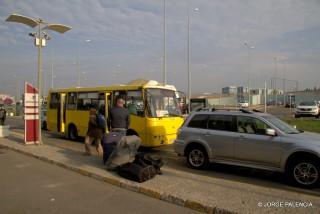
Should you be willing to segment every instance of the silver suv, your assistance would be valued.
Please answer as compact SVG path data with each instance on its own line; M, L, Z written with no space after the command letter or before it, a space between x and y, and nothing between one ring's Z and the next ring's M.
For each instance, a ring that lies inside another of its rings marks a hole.
M177 138L174 144L174 149L178 154L186 157L188 163L192 168L201 169L205 168L209 162L228 164L261 169L275 171L284 172L287 176L294 184L306 187L313 187L319 184L320 166L320 134L304 132L296 129L274 116L256 111L241 110L213 110L211 111L200 111L192 113L186 120L179 130Z

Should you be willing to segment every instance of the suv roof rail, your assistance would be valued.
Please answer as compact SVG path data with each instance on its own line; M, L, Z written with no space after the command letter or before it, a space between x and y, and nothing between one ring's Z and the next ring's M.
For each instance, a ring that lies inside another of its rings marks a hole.
M212 108L211 112L212 111L222 110L225 111L239 111L243 113L247 113L252 114L253 112L249 110L241 108L233 108L229 109L231 108L227 109L220 109Z
M208 108L199 108L195 110L196 112L203 111L210 111L210 109Z
M211 112L218 111L239 111L243 113L252 114L255 112L257 112L262 113L262 112L256 109L251 110L253 111L247 109L239 108L227 109L229 108L224 108L218 109L220 108L214 108L214 107L210 109L208 108L200 108L196 110L196 112L205 111L213 111Z
M251 111L259 113L264 113L262 111L255 109L254 109Z
M241 111L243 113L253 114L253 112L249 110L241 108L238 110Z

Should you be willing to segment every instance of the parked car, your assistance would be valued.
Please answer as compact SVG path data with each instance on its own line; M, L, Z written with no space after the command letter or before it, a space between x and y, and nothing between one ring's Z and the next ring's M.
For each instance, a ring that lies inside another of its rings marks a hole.
M304 101L306 102L302 102L296 107L295 114L295 118L297 118L305 116L313 116L317 118L319 118L320 114L319 107L317 103L318 102L312 101Z
M298 130L272 115L264 113L245 110L217 110L193 112L186 120L179 130L174 145L175 152L181 156L185 156L189 166L196 169L205 169L209 162L213 162L233 165L281 172L285 173L290 181L297 185L305 187L313 187L319 184L320 170L320 134L305 132Z
M248 108L249 107L249 103L246 101L242 102L240 102L238 103L238 107L243 108Z
M296 106L294 102L291 102L291 108L295 108ZM285 105L286 108L290 108L290 103L287 102Z
M283 105L283 102L281 101L277 101L276 103L276 100L270 100L267 102L267 106L278 105Z

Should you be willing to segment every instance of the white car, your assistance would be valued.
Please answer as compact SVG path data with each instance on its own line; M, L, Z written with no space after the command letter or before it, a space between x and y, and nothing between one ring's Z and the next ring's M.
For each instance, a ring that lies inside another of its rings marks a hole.
M307 102L302 102L296 107L295 112L295 118L298 118L304 116L313 116L317 118L319 118L320 114L319 110L319 106L318 106L317 102L313 101L305 101Z
M238 103L238 107L243 108L248 108L249 107L249 103L245 101L244 102L240 102Z

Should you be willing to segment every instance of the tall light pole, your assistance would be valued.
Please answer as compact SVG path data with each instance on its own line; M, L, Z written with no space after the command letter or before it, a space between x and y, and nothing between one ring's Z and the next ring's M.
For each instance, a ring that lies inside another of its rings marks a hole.
M286 79L287 63L287 58L286 58L283 63L284 63L283 66L284 64L283 77L283 103L285 106L287 101L286 98Z
M276 94L274 95L276 95L275 98L275 99L276 104L275 102L276 107L278 104L278 95L277 84L277 80L278 64L278 58L276 57L274 57L275 69L274 85L274 89Z
M187 23L188 27L187 48L187 61L188 79L188 97L189 101L188 110L189 114L191 111L191 79L190 62L190 0L189 0L188 5L188 10ZM194 12L198 12L199 10L199 8L194 8L193 10Z
M163 44L163 82L165 86L167 83L167 73L166 56L166 0L163 0L163 41L164 39Z
M55 52L52 46L51 55L51 89L53 89L54 85L53 78L54 80L54 52Z
M80 66L79 53L79 48L77 45L76 60L76 64L75 62L76 67L76 71L78 79L77 82L77 86L80 87L81 85L81 74L79 66ZM83 41L87 43L91 42L91 40L90 39L86 39L86 40Z
M33 37L34 37L35 44L38 48L38 132L39 144L42 144L41 133L41 110L42 104L41 102L42 94L42 49L45 45L46 41L50 39L50 36L44 31L46 30L50 30L55 31L61 33L65 33L65 32L70 30L72 28L65 25L49 23L40 18L36 19L25 16L24 16L17 14L11 14L6 20L6 21L11 22L15 22L27 25L33 28L37 27L38 25L38 30L39 31L28 34Z
M13 76L16 82L16 93L15 98L16 96L16 103L19 99L20 94L19 96L20 93L19 80L16 74L13 75Z
M247 43L249 42L244 42L244 44L247 48L247 58L248 56L247 60L248 60L247 62L248 66L247 64L248 68L248 107L250 107L251 103L251 88L250 83L251 63L251 55L250 50L256 48L253 46L251 46Z

